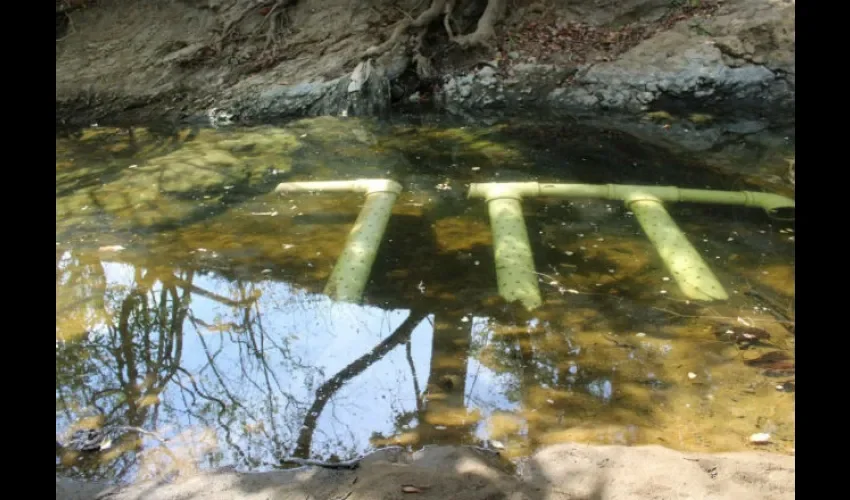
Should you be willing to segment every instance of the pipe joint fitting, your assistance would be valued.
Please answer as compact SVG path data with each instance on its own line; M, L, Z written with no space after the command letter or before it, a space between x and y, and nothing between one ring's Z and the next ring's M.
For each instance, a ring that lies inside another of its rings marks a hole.
M535 182L518 182L514 183L474 183L469 186L468 198L484 198L486 202L498 199L510 199L521 200L525 197L532 197L539 196L541 192L540 185Z

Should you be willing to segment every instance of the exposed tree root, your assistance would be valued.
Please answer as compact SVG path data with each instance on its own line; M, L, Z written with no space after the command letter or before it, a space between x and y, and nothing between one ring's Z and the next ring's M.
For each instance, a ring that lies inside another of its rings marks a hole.
M370 47L363 53L362 59L379 56L394 48L404 36L406 41L407 30L412 27L423 29L425 28L442 14L446 0L432 0L429 8L424 11L415 19L405 19L399 22L390 37L384 42L379 45Z
M476 46L490 47L492 41L495 37L495 25L504 16L506 4L505 0L488 0L487 6L478 21L476 29L473 33L455 37L451 40L463 48L468 48Z
M466 35L455 35L452 25L453 21L452 15L458 0L431 0L429 6L416 17L404 13L406 17L397 23L389 37L382 43L372 46L365 50L359 59L366 60L382 56L401 45L406 45L405 51L410 57L420 81L432 78L435 73L431 59L423 53L423 40L431 24L440 20L450 42L464 49L480 46L490 48L495 36L495 25L504 16L506 8L506 0L488 0L484 11L478 20L476 30ZM411 30L416 30L416 34L410 34Z

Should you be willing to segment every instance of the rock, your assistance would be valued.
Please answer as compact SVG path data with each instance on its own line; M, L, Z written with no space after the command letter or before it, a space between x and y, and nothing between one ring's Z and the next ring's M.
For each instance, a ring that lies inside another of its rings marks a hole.
M766 433L754 433L749 438L749 442L755 444L769 444L771 438L770 434Z

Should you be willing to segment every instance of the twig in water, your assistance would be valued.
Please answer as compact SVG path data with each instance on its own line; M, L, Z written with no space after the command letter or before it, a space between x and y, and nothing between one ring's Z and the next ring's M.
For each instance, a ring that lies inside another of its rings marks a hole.
M678 313L667 309L656 307L651 308L679 317L690 318L717 319L734 321L738 321L738 317L724 316L695 315L690 315ZM793 321L772 320L760 319L750 319L754 322L789 324L793 324Z

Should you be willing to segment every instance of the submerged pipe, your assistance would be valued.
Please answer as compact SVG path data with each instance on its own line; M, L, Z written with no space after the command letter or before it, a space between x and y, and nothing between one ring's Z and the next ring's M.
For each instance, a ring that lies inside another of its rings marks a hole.
M547 197L576 199L581 198L592 198L623 201L636 192L651 195L664 202L687 202L732 205L763 208L770 217L786 220L794 220L795 201L784 196L768 193L745 191L726 191L678 188L674 186L652 186L605 184L600 185L580 184L563 184L528 182L519 182L515 183L486 183L470 184L469 198L487 198L489 192L497 187L499 192L507 190L522 198L533 197Z
M623 201L633 212L670 272L674 275L681 290L688 297L697 300L725 300L728 296L722 286L697 251L693 247L664 208L663 202L690 202L735 205L763 208L770 217L793 221L795 210L795 201L779 195L746 191L718 191L659 186L619 185L561 184L528 182L510 183L475 183L470 185L468 198L483 198L488 204L492 227L497 277L500 293L506 300L521 300L529 310L542 304L532 259L530 246L522 217L521 200L528 197L581 198L593 198Z
M625 200L626 207L631 210L684 295L695 300L711 301L728 299L727 293L707 264L677 225L658 198L640 192L636 192Z
M275 189L275 193L324 192L364 193L367 198L349 234L342 252L338 259L325 288L325 293L334 299L346 302L360 302L397 197L402 190L402 186L395 181L382 179L360 179L349 181L328 181L281 183Z
M487 201L492 230L498 289L501 296L509 302L519 301L529 311L538 308L542 303L533 258L524 218L521 198L508 189L502 190L500 186L489 191Z

